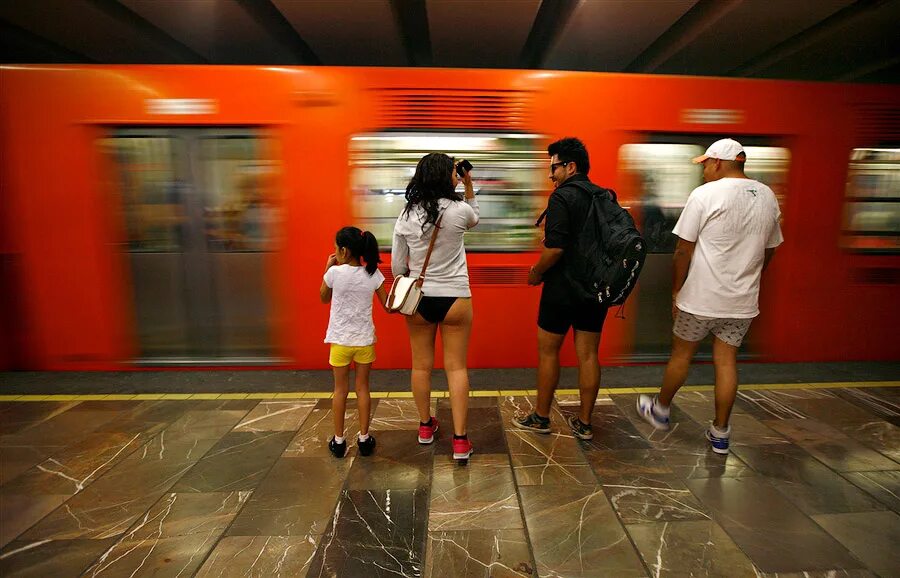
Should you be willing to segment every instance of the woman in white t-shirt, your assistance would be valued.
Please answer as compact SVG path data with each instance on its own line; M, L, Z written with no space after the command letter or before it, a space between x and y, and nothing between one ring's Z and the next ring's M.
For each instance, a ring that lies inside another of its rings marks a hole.
M412 390L420 417L418 440L422 445L432 443L439 424L430 411L431 374L434 362L435 336L440 327L453 421L453 458L466 461L473 451L466 431L469 387L466 358L473 315L465 250L463 244L464 233L479 222L479 210L469 172L459 166L461 178L457 178L457 165L451 157L441 153L431 153L421 159L406 189L407 205L395 224L392 248L392 271L395 276L406 274L416 278L421 271L436 222L442 218L424 280L422 299L415 314L406 318L412 350ZM460 180L464 183L465 195L457 194L456 188Z
M360 432L357 441L359 454L369 456L375 448L375 438L369 434L370 411L369 372L375 359L374 344L376 340L372 315L373 293L384 307L387 295L383 286L385 279L377 267L380 260L377 241L373 234L354 227L344 227L336 233L335 252L328 257L323 282L320 288L320 296L323 303L331 302L330 316L325 342L331 344L329 361L333 368L334 382L334 396L332 406L335 433L329 442L329 450L337 457L342 458L348 449L344 436L344 424L346 401L349 391L350 363L355 362L356 368L355 389L357 398Z

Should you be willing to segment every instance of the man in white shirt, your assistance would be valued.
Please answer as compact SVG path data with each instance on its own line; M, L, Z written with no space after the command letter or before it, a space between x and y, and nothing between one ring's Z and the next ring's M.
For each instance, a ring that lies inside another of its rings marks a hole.
M657 429L669 429L669 406L677 391L685 382L692 359L704 337L713 332L713 358L715 370L715 419L705 434L713 451L720 454L728 454L731 429L728 422L737 392L737 351L753 320L759 314L758 299L761 275L783 239L779 223L780 211L774 194L768 186L748 178L744 172L746 155L740 143L731 139L721 139L692 161L703 165L704 184L692 192L673 231L678 237L674 258L673 289L673 346L660 393L656 396L640 395L637 402L638 413Z

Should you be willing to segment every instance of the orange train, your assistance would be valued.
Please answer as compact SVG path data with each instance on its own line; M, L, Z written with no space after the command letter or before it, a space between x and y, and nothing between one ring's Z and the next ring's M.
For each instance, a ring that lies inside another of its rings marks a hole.
M784 242L764 278L761 310L744 355L764 361L898 360L900 315L900 132L898 87L776 81L544 71L207 66L5 66L0 69L0 112L3 116L0 213L0 369L101 370L198 366L327 368L327 347L323 342L329 309L318 301L318 288L336 229L351 223L374 232L384 248L382 269L389 274L390 227L403 205L403 191L419 156L435 149L472 160L483 220L467 237L475 316L470 352L471 367L522 367L536 364L536 316L539 290L525 284L541 235L533 225L550 191L545 150L549 141L567 135L582 137L591 154L591 179L616 190L641 225L652 250L637 289L619 315L608 319L600 352L606 364L661 361L669 348L672 227L690 190L701 182L699 170L687 161L720 135L735 137L748 148L748 172L775 188L782 206ZM377 368L408 368L411 359L403 318L378 311ZM570 344L563 361L575 363Z

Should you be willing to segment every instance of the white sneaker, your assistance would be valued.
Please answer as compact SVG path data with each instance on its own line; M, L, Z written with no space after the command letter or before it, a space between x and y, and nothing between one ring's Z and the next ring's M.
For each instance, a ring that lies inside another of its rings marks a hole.
M638 398L636 404L637 413L646 421L652 425L656 430L670 430L670 421L668 415L663 416L659 410L658 396L650 396L642 393Z

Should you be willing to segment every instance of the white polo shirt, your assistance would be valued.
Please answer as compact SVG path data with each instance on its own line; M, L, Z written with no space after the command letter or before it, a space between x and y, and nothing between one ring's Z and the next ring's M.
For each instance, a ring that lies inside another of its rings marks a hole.
M720 318L753 318L759 314L758 296L765 249L777 247L783 240L779 222L780 212L774 193L768 186L752 179L724 178L697 187L691 194L673 231L678 237L696 244L686 281L675 302L679 309L697 315Z

